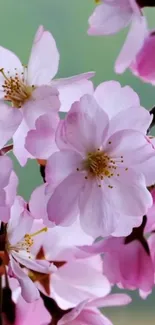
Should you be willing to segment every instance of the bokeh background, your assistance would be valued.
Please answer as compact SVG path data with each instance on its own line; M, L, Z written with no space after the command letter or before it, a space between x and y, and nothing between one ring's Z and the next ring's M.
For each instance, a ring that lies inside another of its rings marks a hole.
M0 45L8 48L14 51L26 65L31 47L32 40L38 26L42 24L54 34L61 57L58 77L65 77L92 70L97 72L94 81L95 85L105 80L114 79L120 81L122 85L131 85L140 96L142 105L149 109L155 104L155 88L150 85L143 83L135 77L128 71L121 76L115 74L113 68L115 59L124 41L127 30L120 33L114 36L106 37L91 37L87 35L87 24L88 18L95 6L95 0L0 0ZM138 293L133 293L133 303L127 307L104 310L105 314L110 316L115 325L128 325L132 323L134 325L155 325L155 294L151 294L145 302L139 298ZM21 168L15 160L15 168L20 178L19 192L28 200L31 192L37 184L41 184L41 180L37 164L34 162L30 161L25 168ZM155 29L155 9L147 9L146 12L150 27Z

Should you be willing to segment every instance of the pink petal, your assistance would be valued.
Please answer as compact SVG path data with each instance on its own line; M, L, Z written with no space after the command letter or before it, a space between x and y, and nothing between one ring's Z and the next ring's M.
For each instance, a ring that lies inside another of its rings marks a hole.
M118 175L112 177L111 180L104 183L105 186L103 190L105 197L108 201L113 209L124 215L133 216L138 217L147 213L148 209L152 204L152 198L150 192L147 190L144 176L137 171L130 168L126 171L125 168L117 168ZM108 187L109 182L113 187L112 189Z
M56 86L59 92L59 96L61 104L60 110L64 112L68 112L71 106L74 102L79 100L83 95L88 94L93 94L93 83L89 80L87 80L88 77L89 79L92 73L87 73L81 75L68 78L64 80L65 79L60 79L56 82ZM55 81L52 81L52 85L54 84L55 86Z
M132 24L126 40L120 53L116 61L115 65L115 69L116 73L123 73L130 65L135 58L137 54L141 49L144 43L145 39L148 34L147 22L145 17L144 16L138 17L135 16L132 22Z
M5 104L6 103L1 102L0 105L0 148L1 148L11 139L18 127L21 122L22 119L22 115L20 111Z
M22 270L19 265L15 261L12 257L10 260L10 264L13 272L15 276L19 282L19 283L21 287L21 294L23 298L24 298L26 302L31 302L35 300L39 299L39 292L36 286L35 285L30 279Z
M22 166L24 166L27 162L28 158L33 158L33 157L25 148L25 139L29 130L29 129L25 121L23 120L22 122L15 133L13 137L13 144L14 142L13 148L13 152L15 156L21 165Z
M51 154L57 150L57 147L55 141L55 132L59 121L59 117L58 114L53 113L50 114L41 116L37 119L35 124L36 128L28 132L25 143L25 147L29 153L30 152L33 156L33 157L41 159L48 159L51 155Z
M153 288L154 278L154 271L152 263L151 258L148 254L143 247L140 242L136 241L132 242L132 243L125 245L125 249L124 254L127 258L125 260L125 264L124 262L124 258L122 254L120 264L121 265L122 283L126 288L129 288L129 286L137 287L144 291L148 292L149 291Z
M58 325L61 325L70 324L70 322L74 321L84 308L87 303L87 300L84 301L79 304L74 308L62 317L58 323Z
M146 183L147 186L151 186L155 181L154 164L155 166L155 158L154 154L155 154L154 152L152 156L150 152L150 158L149 156L147 160L144 160L135 167L139 170L139 172L143 173L145 177Z
M88 72L84 73L69 77L65 78L55 79L51 81L51 85L58 88L62 86L66 86L71 85L75 83L83 80L87 80L93 77L94 77L95 73L95 72L91 71L93 72Z
M49 84L52 78L54 77L58 70L59 62L59 53L54 39L52 35L49 31L44 30L44 26L40 26L38 29L36 34L34 40L28 64L28 81L31 85L33 84L38 86L46 84Z
M78 199L79 195L84 183L84 177L81 173L77 174L78 172L75 173L70 175L59 184L52 195L48 203L47 207L48 217L50 221L55 222L56 225L60 225L67 226L73 223L78 213Z
M52 272L56 271L57 268L51 263L45 260L39 260L30 258L30 254L25 254L25 252L21 253L23 252L15 253L17 252L12 252L12 255L17 262L21 265L22 265L31 270L33 270L37 272L42 273L48 274Z
M144 81L147 82L151 83L153 86L155 83L155 65L154 58L153 54L155 50L155 40L154 31L150 31L150 32L147 36L143 45L133 62L131 63L130 68L133 73Z
M141 225L142 221L142 216L138 217L128 216L122 215L120 212L120 217L116 228L114 232L113 231L112 236L118 237L123 236L123 237L127 236L132 232L133 228L138 227Z
M24 201L21 197L17 197L11 209L11 217L8 223L7 234L8 232L8 239L10 244L13 245L20 241L24 236L27 232L28 234L32 226L33 220L33 219L26 207L26 203Z
M46 180L49 184L53 186L53 188L59 184L68 176L72 173L76 172L78 167L81 165L82 159L81 155L80 155L74 151L64 150L65 151L60 151L55 153L48 159L46 167Z
M35 123L37 119L41 116L45 114L54 113L58 113L58 111L60 106L60 102L58 96L58 91L54 88L50 86L41 86L37 88L33 91L33 93L32 98L28 101L27 101L23 107L23 112L24 118L26 122L30 129L31 129L35 128Z
M127 305L132 301L131 297L126 294L110 294L104 297L98 298L87 304L88 307L96 307L100 308L105 307L120 306Z
M46 208L48 200L49 199L47 195L45 195L45 192L46 184L42 184L42 185L38 187L32 192L29 203L29 208L32 215L35 219L46 219L47 217L47 213Z
M10 178L13 167L12 161L9 157L5 156L0 156L0 188L2 188L2 189L8 185L9 183Z
M48 229L48 232L46 233L46 237L43 244L45 255L48 260L55 260L59 261L63 260L68 261L77 257L77 250L78 252L82 245L91 245L93 241L92 237L87 235L82 229L80 225L79 218L77 218L75 222L70 226L68 227L64 227L58 226ZM53 247L52 249L51 251L51 247ZM56 245L54 244L57 243ZM78 249L77 247L78 244Z
M129 86L121 87L120 83L115 81L108 81L100 84L96 89L94 93L95 98L98 103L108 115L110 119L115 116L119 113L125 111L130 108L140 106L140 101L138 96L134 90L130 87ZM125 119L125 123L127 119Z
M42 299L41 298L36 301L29 303L26 302L20 295L17 301L15 301L16 303L16 321L15 325L24 325L31 324L31 322L42 325L49 324L51 320L51 317L49 313L45 307ZM13 291L13 296L16 292L17 291Z
M60 130L56 135L56 139L57 145L61 148L63 141L65 146L69 148L72 147L79 152L84 154L85 153L96 149L100 147L107 132L109 124L108 116L98 105L93 96L89 95L84 95L86 96L81 97L80 101L73 104L71 109L67 115L66 119L62 125L60 123Z
M89 310L85 309L87 310L83 310L81 314L78 318L79 321L82 321L82 323L88 325L86 324L93 325L113 325L111 321L106 317L98 310L96 309L97 310L91 309L93 310L87 309Z
M14 202L16 196L18 184L19 183L18 178L14 171L12 171L10 177L8 185L5 187L6 197L6 201L9 206L12 206Z
M154 157L154 149L152 146L151 142L146 138L144 133L138 132L137 130L127 129L128 130L124 130L116 131L118 132L112 134L112 136L107 139L107 144L105 145L106 149L105 149L108 154L109 152L110 157L115 158L118 160L117 165L121 167L128 166L129 166L136 169L137 165L145 161L145 162L149 159ZM122 161L121 163L121 156L123 156ZM113 124L114 128L116 127ZM132 147L131 145L132 142Z
M117 5L100 4L102 5L97 6L91 17L89 19L89 25L88 34L93 35L105 35L112 34L116 33L123 28L124 28L129 24L132 17L132 13L133 13L132 9L128 3L130 2L126 0L125 6L121 6L120 2L119 0Z
M95 269L95 268L84 261L70 261L70 263L66 263L63 267L58 269L57 273L53 275L53 289L54 293L52 293L57 295L57 302L61 308L65 308L65 309L73 307L79 303L87 299L92 299L106 295L110 292L110 286L109 282L105 276L99 271ZM67 301L62 303L61 299L65 300Z
M99 188L97 183L93 182L92 183L88 180L86 180L86 185L84 189L85 190L81 192L80 203L79 201L80 215L80 219L81 225L85 232L92 236L96 238L100 236L107 236L114 232L118 222L118 214L115 208L115 210L114 210L108 200L105 199L105 196L102 190L102 188Z
M135 105L124 110L119 112L116 116L113 117L110 124L110 130L111 128L112 132L116 132L122 129L133 129L144 133L145 135L151 123L152 119L152 117L149 112L144 108L140 106L136 107ZM109 129L109 133L110 135L110 131ZM123 120L123 124L122 122Z

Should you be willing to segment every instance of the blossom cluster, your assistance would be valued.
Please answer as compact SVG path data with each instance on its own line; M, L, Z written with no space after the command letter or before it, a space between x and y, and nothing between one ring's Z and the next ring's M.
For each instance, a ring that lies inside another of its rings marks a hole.
M27 66L23 65L18 57L8 49L0 46L0 313L0 325L26 325L30 324L45 325L113 325L100 311L100 307L121 306L131 303L131 298L123 292L113 294L112 289L115 284L120 289L138 290L141 298L146 298L153 291L155 275L155 138L149 133L154 123L154 115L142 106L139 97L130 86L122 87L117 81L104 81L95 88L92 79L94 72L86 72L79 75L61 79L54 79L59 67L59 52L52 34L41 25L36 32ZM105 0L99 3L89 20L89 34L102 35L115 33L131 22L131 27L127 40L115 65L116 72L122 73L128 66L138 76L154 85L154 74L153 48L154 32L149 32L142 10L145 5L154 6L153 2L138 0ZM18 194L18 185L20 180L14 170L13 162L9 154L11 150L23 169L29 159L34 160L40 171L42 185L34 189L28 202ZM65 112L65 119L60 119L60 112Z

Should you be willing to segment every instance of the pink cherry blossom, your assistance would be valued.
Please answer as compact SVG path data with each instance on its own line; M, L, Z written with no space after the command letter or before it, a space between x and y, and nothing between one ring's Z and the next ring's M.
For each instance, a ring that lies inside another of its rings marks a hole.
M89 19L89 26L88 33L91 35L107 35L116 33L130 24L130 29L127 38L119 55L116 61L115 69L117 73L123 73L125 70L131 63L141 48L144 42L147 31L147 23L145 18L140 7L144 5L136 0L108 0L104 1L102 0L100 5L97 6L92 15Z
M4 240L4 249L8 266L8 275L17 279L21 287L22 295L25 300L29 302L39 298L39 293L37 289L26 273L25 273L21 267L21 265L28 269L34 270L43 273L50 273L54 269L55 271L55 266L45 261L35 260L35 256L32 255L31 250L32 245L33 247L35 237L41 233L46 231L46 227L42 229L36 233L30 233L33 223L33 218L27 209L27 205L21 197L16 197L11 209L11 216L6 226L1 224L2 228L2 243Z
M60 122L56 139L60 151L53 154L48 160L46 172L46 179L49 186L46 191L51 193L47 208L49 220L58 224L66 226L72 223L78 213L80 214L80 221L84 230L95 237L112 234L116 230L121 214L138 217L145 214L152 203L152 199L150 193L146 190L147 168L145 166L139 170L141 162L145 163L149 158L153 164L155 157L154 150L150 144L146 139L143 133L133 129L116 130L116 125L111 126L107 115L104 110L100 107L92 96L87 95L82 97L80 101L73 104L72 107L65 120ZM125 118L130 119L129 110ZM152 178L154 173L152 168Z
M77 221L69 227L59 227L49 228L45 235L44 232L35 238L35 242L32 248L33 255L38 256L40 248L45 260L52 262L57 268L51 275L47 277L43 284L34 272L34 278L38 287L44 294L49 296L55 300L59 307L65 310L72 308L83 301L88 299L90 300L105 296L110 292L110 286L107 278L103 275L102 268L102 261L99 255L84 258L80 259L80 248L84 245L91 245L93 242L93 238L89 236L81 229L79 221ZM34 232L43 227L42 220L36 220L33 225L32 229Z
M153 55L155 47L155 35L154 31L148 31L148 33L146 36L145 41L143 45L139 51L136 56L131 63L130 68L133 73L144 81L153 84L151 85L155 85L155 68L154 59Z
M57 72L59 64L59 53L54 39L52 35L49 31L44 30L42 25L38 29L34 39L33 44L28 63L28 66L23 66L18 57L12 52L0 46L0 60L1 64L0 77L0 98L10 101L13 106L20 109L14 109L10 108L10 113L8 108L3 104L5 106L1 108L0 121L5 119L5 115L7 114L7 120L3 126L4 132L3 138L11 136L15 133L14 138L14 154L22 165L26 164L27 159L35 157L35 153L31 154L33 150L27 151L30 147L25 148L25 139L29 131L37 129L36 131L38 135L38 123L39 125L41 141L45 141L41 132L44 127L44 120L41 126L42 119L36 124L37 119L41 116L45 114L49 115L50 120L54 119L54 121L58 120L58 111L60 107L60 102L58 96L60 91L61 109L68 110L69 105L75 100L85 93L92 93L93 89L92 81L87 80L95 74L90 72L62 80L51 81ZM19 127L16 133L15 132L18 126ZM68 96L71 92L72 96ZM8 129L10 130L8 135Z
M109 238L105 240L104 247L103 269L104 273L112 284L116 284L123 288L132 290L135 289L139 289L142 296L144 297L144 292L146 296L152 289L154 285L154 269L153 264L152 257L149 250L147 240L144 241L144 238L142 241L137 238L131 239L127 237L125 238Z

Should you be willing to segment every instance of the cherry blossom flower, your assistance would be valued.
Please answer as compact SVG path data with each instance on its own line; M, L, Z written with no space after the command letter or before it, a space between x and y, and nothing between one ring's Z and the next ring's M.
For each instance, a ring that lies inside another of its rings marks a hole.
M90 72L69 78L60 80L52 81L53 78L57 72L59 63L59 55L54 38L50 32L44 30L43 26L40 26L35 36L28 64L28 66L23 66L18 57L12 52L0 46L0 98L9 101L15 109L10 109L10 114L7 118L7 125L12 128L14 127L14 133L19 125L19 127L14 136L14 153L21 164L24 165L28 158L34 158L25 148L25 138L29 130L35 129L36 125L36 120L42 115L47 114L50 120L54 120L56 124L53 130L57 127L58 119L58 111L60 107L60 102L58 96L62 89L62 94L60 94L61 104L62 102L61 109L67 110L68 105L81 96L85 92L91 93L93 90L93 86L91 81L87 80L95 74ZM0 119L4 120L2 108ZM43 129L44 125L42 127L39 123L39 128ZM14 134L10 128L11 135ZM8 110L4 107L4 111ZM70 91L72 95L69 96Z
M21 197L17 197L11 209L11 216L7 224L1 223L1 251L3 251L3 264L1 267L1 273L8 264L8 275L17 279L21 287L22 295L25 300L29 302L39 298L39 293L37 289L26 273L23 270L22 266L28 269L32 269L41 273L50 273L54 268L54 271L56 267L49 263L45 261L37 261L31 253L31 248L33 245L36 237L41 233L47 231L47 228L40 229L40 230L34 233L30 233L34 219L33 218L27 209L27 205Z
M105 1L101 0L101 4L99 4L92 15L89 19L89 26L88 33L91 35L107 35L116 33L130 24L131 24L129 32L127 38L119 55L116 61L115 66L115 71L118 73L123 73L125 70L131 63L141 48L144 42L145 38L147 34L147 24L146 19L143 15L141 8L147 6L147 2L132 0L107 0Z
M107 115L102 108L100 108L92 96L87 95L82 97L80 101L73 104L72 107L65 120L60 122L56 139L60 151L53 154L48 160L46 172L46 179L48 184L47 191L51 191L51 196L49 200L47 208L49 220L58 224L66 226L72 223L78 213L80 213L80 221L84 230L95 237L113 234L116 228L121 214L138 217L145 214L152 203L152 199L150 194L146 188L147 173L150 174L150 170L148 171L145 164L149 157L154 165L155 156L154 150L147 140L142 132L132 129L117 130L116 124L111 125ZM144 163L143 168L139 167L142 161ZM153 181L154 175L153 168L151 181Z

